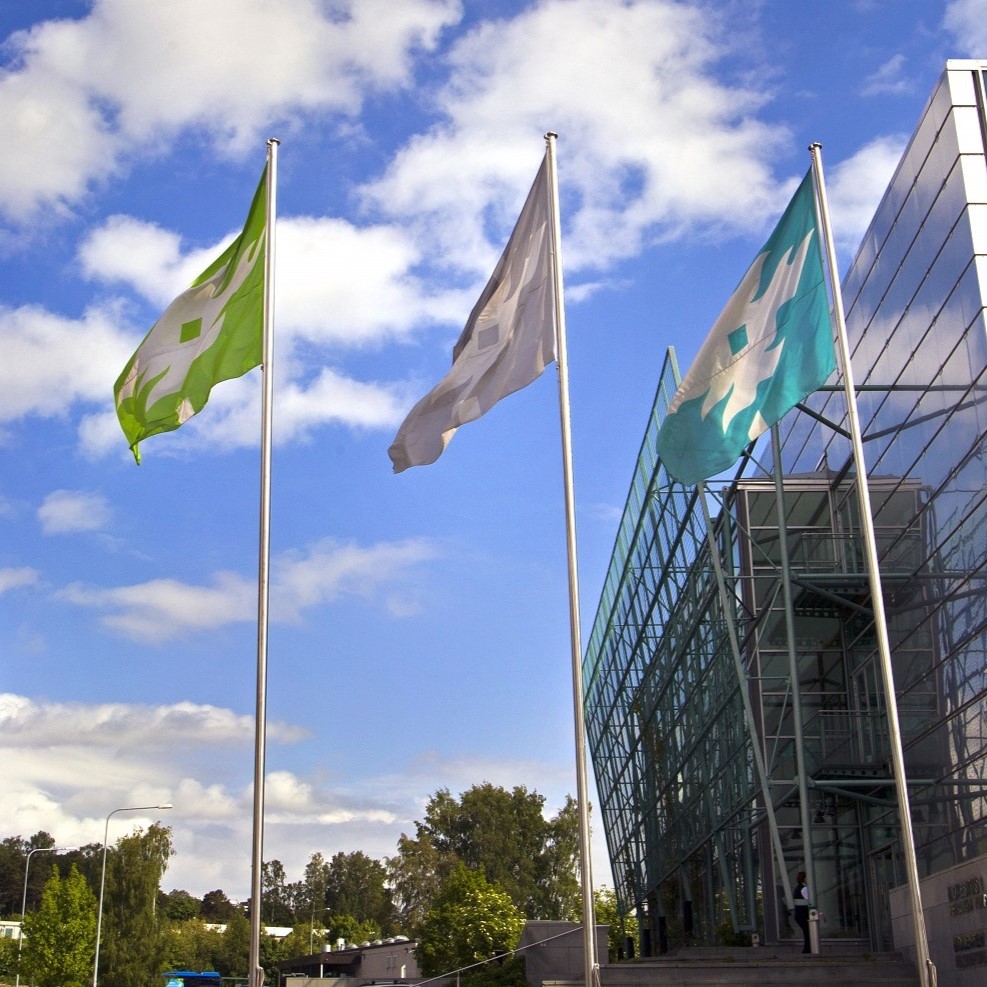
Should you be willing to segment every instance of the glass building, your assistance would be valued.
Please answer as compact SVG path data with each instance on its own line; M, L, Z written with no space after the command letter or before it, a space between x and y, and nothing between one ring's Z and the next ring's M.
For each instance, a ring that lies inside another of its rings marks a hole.
M889 890L905 880L884 690L863 553L845 401L838 376L791 412L726 474L706 486L705 508L695 489L670 480L656 453L657 433L680 376L673 351L664 363L584 661L584 699L589 742L619 904L642 918L642 952L659 952L669 943L722 942L755 930L767 942L790 936L787 906L796 871L808 870L824 939L857 940L876 950L892 948ZM937 85L842 285L887 616L918 868L921 879L982 859L987 847L987 419L987 188L985 62L951 61Z

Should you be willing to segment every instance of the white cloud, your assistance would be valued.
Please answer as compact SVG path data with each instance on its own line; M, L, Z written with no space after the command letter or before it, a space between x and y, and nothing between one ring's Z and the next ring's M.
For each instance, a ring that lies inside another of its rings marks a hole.
M42 526L43 533L47 535L99 530L109 522L112 514L109 504L102 495L84 491L56 490L46 496L37 513Z
M987 47L987 0L952 0L947 4L943 23L946 30L952 33L957 50L953 53L957 57L982 57Z
M253 740L253 717L234 714L231 710L206 704L182 702L166 706L146 706L118 703L89 704L85 703L40 701L12 694L0 694L0 731L6 742L32 746L126 751L140 747L148 751L203 744L221 747L250 745ZM305 736L304 730L279 723L270 723L269 730L271 738L283 742L296 742ZM57 765L53 759L52 768L61 772L66 769Z
M0 595L17 588L36 585L39 579L39 575L35 569L28 567L9 567L0 569Z
M900 160L907 143L906 135L891 135L874 139L848 158L833 167L827 177L827 188L833 220L834 235L840 249L849 252L855 250L867 229Z
M419 250L405 231L396 226L376 225L361 228L341 219L284 218L278 219L278 261L275 277L276 323L280 342L289 352L301 340L324 345L359 346L406 334L417 325L461 316L462 298L457 293L431 293L413 270L422 260ZM182 253L179 234L129 216L116 215L91 232L78 250L80 265L85 276L106 284L124 284L162 309L192 282L240 232L236 229L214 245Z
M135 585L105 589L75 583L59 591L59 597L74 604L103 612L102 624L119 635L146 643L159 643L187 634L256 619L256 581L230 572L214 573L211 585L195 585L172 579L158 579ZM277 621L297 621L305 609L336 601L343 595L374 600L388 587L407 584L409 569L436 556L436 548L424 539L361 546L325 539L301 551L285 553L271 562L271 619ZM392 617L415 611L407 602L403 610L390 610Z
M415 539L394 543L378 543L367 547L325 539L309 546L302 552L284 553L272 566L271 613L277 620L298 620L302 610L336 600L343 594L372 600L386 585L406 582L409 569L436 556L437 551L434 545L425 539Z
M459 20L459 0L343 0L328 7L317 0L210 0L172 0L168 3L136 4L129 0L96 0L85 18L44 21L7 39L10 67L0 81L0 114L7 126L7 136L21 151L0 160L0 212L24 220L43 204L61 209L79 199L93 181L103 181L123 166L130 155L168 149L181 131L196 128L227 152L239 153L271 125L297 126L306 114L357 115L367 94L410 84L413 53L433 49L443 28Z
M0 308L0 336L4 341L4 359L0 363L0 421L9 421L33 415L55 417L68 415L77 401L104 403L111 397L113 383L135 347L134 339L117 328L121 318L119 309L112 307L91 307L78 319L64 318L34 305L16 308Z
M904 72L906 60L905 56L899 53L895 55L881 66L864 81L862 92L866 96L890 94L899 94L911 91L914 85L912 78Z
M212 586L186 584L172 579L158 579L135 585L108 589L91 588L79 583L72 584L60 592L60 597L76 605L92 607L105 612L102 622L106 627L134 640L158 643L186 633L218 628L232 623L250 621L256 613L256 583L234 573L220 572L214 575Z
M721 223L745 228L777 210L777 188L769 166L785 133L752 118L766 97L748 86L729 87L713 78L713 66L728 53L721 20L681 4L652 0L600 5L596 0L546 0L510 20L484 22L459 41L450 53L451 77L436 98L445 120L405 145L384 176L363 188L365 197L384 213L419 222L421 238L438 253L452 250L462 262L486 271L493 257L484 235L484 222L492 217L507 229L535 172L539 137L549 129L560 132L559 163L563 195L572 201L564 253L569 268L601 267L636 252L650 238L673 235L696 224Z
M172 803L173 810L151 810L114 816L110 839L157 820L172 827L176 851L162 886L186 889L198 896L218 887L235 899L245 896L250 883L252 718L221 707L188 703L158 706L51 702L0 693L0 757L5 765L4 799L0 801L0 832L29 835L44 829L62 846L102 842L107 813L116 806ZM555 814L572 786L572 767L531 760L474 759L425 753L403 760L408 755L395 750L386 772L351 783L339 778L331 787L314 772L307 775L276 768L269 771L265 791L265 857L283 861L290 879L300 879L312 853L360 850L377 859L394 854L400 832L413 832L413 819L421 818L427 797L444 786L457 793L484 780L511 788L520 782L546 796L546 812ZM290 724L269 720L267 733L272 746L292 745L304 739L305 732ZM597 878L610 870L601 838L593 852Z

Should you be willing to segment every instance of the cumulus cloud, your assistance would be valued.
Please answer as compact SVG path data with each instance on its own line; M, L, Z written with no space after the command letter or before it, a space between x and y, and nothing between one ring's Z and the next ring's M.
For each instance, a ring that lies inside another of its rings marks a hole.
M914 85L913 81L905 72L906 57L899 53L884 63L864 81L862 92L868 96L875 95L898 94L911 91Z
M332 218L284 217L278 221L278 263L275 275L276 318L279 340L289 353L299 341L336 346L361 346L407 335L412 328L461 314L462 298L458 293L431 291L414 271L422 259L420 250L403 228L389 225L357 226L345 220ZM214 245L183 252L180 234L130 216L114 215L88 234L77 253L84 276L106 284L127 287L162 309L200 274L240 232L235 229Z
M980 57L987 48L987 2L983 0L951 0L946 7L943 25L953 36L954 44L958 47L954 54L958 57Z
M433 49L443 29L461 16L459 0L407 0L396 6L386 0L343 0L328 7L317 0L216 0L204 5L195 0L136 5L129 0L95 0L86 16L76 19L48 20L7 39L8 69L0 80L0 116L6 121L8 136L22 151L0 161L0 211L21 221L43 206L63 209L80 199L94 182L105 181L135 155L167 149L182 129L197 129L226 153L239 153L275 122L294 127L307 115L356 116L368 94L409 84L414 53ZM235 43L221 43L234 30Z
M46 496L37 513L42 526L43 533L47 535L100 530L108 523L112 515L110 505L102 495L84 491L56 490Z
M39 580L39 575L35 569L28 567L8 567L0 569L0 595L17 588L36 585Z
M160 643L184 635L256 619L256 581L231 572L214 573L211 585L195 585L172 579L158 579L130 586L103 588L74 583L57 594L70 603L101 611L103 625L117 634L137 641ZM278 621L299 621L304 610L336 601L344 595L373 600L390 588L407 584L409 569L436 556L436 547L425 539L362 546L325 539L299 551L285 553L271 562L271 619ZM406 604L405 613L415 612ZM395 617L401 612L389 609Z
M537 140L547 129L560 132L559 155L564 196L571 202L565 257L570 268L601 267L637 251L648 240L708 222L747 229L753 218L776 212L778 187L769 164L785 135L784 128L760 123L753 115L767 97L748 85L729 86L715 79L711 67L729 51L719 21L684 5L653 0L602 5L592 0L547 0L511 19L484 22L456 43L449 56L451 76L435 98L442 122L407 143L381 178L364 186L364 198L386 214L419 222L423 239L485 270L491 261L484 223L492 218L503 224L513 217L537 167ZM564 48L565 58L550 57Z
M891 135L877 138L831 169L827 182L835 237L841 250L849 252L855 250L867 229L900 160L907 143L907 135Z
M119 328L121 314L118 308L93 306L77 319L62 317L37 306L0 308L0 336L4 341L4 359L0 363L0 421L11 421L29 416L54 417L67 415L77 402L106 402L111 395L113 383L134 348L133 338Z

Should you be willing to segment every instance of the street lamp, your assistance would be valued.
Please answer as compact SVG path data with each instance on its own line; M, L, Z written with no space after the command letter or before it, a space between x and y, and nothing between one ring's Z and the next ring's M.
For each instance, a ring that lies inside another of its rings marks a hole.
M102 913L104 896L108 833L110 818L118 812L147 810L154 809L169 809L173 808L171 803L153 805L122 807L113 810L107 815L104 833L100 890L98 906L98 912L94 962L94 967L92 987L97 987Z
M15 979L15 987L19 987L20 958L24 932L23 927L26 911L26 902L28 883L28 876L31 856L37 852L46 852L59 851L70 852L80 849L77 847L40 847L29 850L26 859L24 884L22 900L21 923L18 939L17 966L17 971Z

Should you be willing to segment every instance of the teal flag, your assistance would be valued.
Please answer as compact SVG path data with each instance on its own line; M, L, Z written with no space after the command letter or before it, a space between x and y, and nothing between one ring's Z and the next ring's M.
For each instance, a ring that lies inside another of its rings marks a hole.
M809 171L772 234L722 311L669 405L658 439L658 454L669 475L686 484L698 483L735 464L745 447L826 381L835 368L833 337L814 204L814 182Z
M262 362L266 209L266 167L251 205L243 231L185 292L178 296L155 323L118 378L114 390L118 418L136 460L140 464L139 442L152 435L176 429L203 408L214 384L241 376Z

